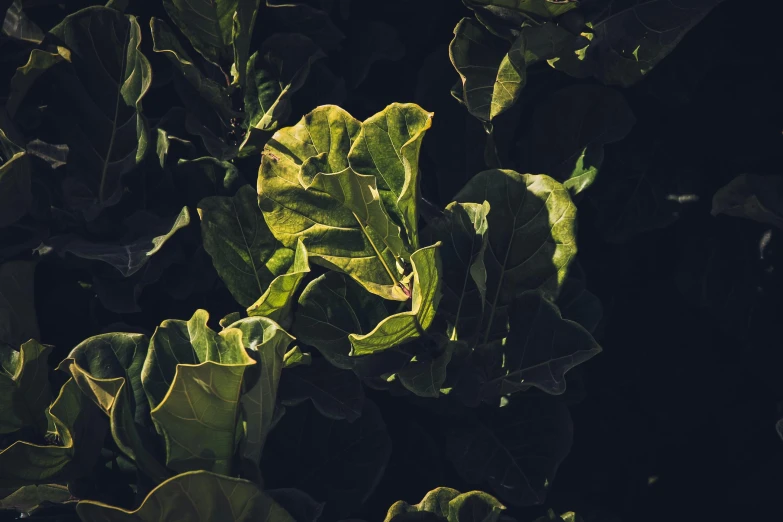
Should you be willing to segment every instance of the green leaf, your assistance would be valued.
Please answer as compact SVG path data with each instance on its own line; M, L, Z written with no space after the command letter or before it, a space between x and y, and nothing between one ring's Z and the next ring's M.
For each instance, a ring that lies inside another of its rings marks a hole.
M99 261L109 264L118 270L123 277L129 277L135 274L147 264L151 257L160 251L176 232L190 224L190 215L187 207L183 207L181 211L171 219L166 220L153 218L155 222L148 221L149 215L137 214L138 222L136 227L130 221L129 228L136 228L144 231L145 235L128 240L121 244L99 243L88 241L76 236L63 236L50 238L48 241L55 250L62 254L69 253L81 258ZM130 237L137 235L131 232Z
M615 90L595 85L574 85L555 92L544 103L537 106L524 137L520 141L519 155L527 172L544 173L563 183L572 195L577 194L592 184L602 165L604 157L604 146L621 140L629 133L635 122L635 118L623 96Z
M337 420L346 419L352 422L356 420L361 414L364 401L364 392L361 383L354 374L333 366L326 359L314 359L310 365L302 365L286 370L283 374L280 385L280 396L282 404L286 406L294 406L309 399L320 413L328 418Z
M48 365L47 360L52 347L39 344L36 340L29 340L17 351L6 345L0 345L0 434L7 434L29 426L35 426L40 434L46 433L48 423L45 412L51 401L51 392L48 377Z
M243 456L257 464L260 460L265 440L273 425L275 408L281 372L283 368L286 348L294 339L273 321L263 317L252 317L239 320L228 327L240 330L242 334L242 342L251 357L258 363L247 371L254 379L246 380L245 389L240 401L246 422L246 431L242 449Z
M243 367L253 364L243 346L241 330L231 328L225 329L219 334L210 329L207 324L210 315L205 310L197 310L189 321L175 320L166 320L157 328L150 341L150 345L142 371L142 383L151 408L156 408L168 393L177 369L178 365L196 366L206 362L211 362L228 367ZM194 371L188 370L189 375L194 375Z
M60 443L51 445L39 445L24 441L17 441L7 448L0 450L0 488L16 488L28 485L67 480L74 477L82 476L90 470L99 454L106 431L106 425L99 416L98 410L81 391L73 379L69 379L61 389L58 396L47 411L53 435L56 435Z
M169 26L164 21L154 18L150 18L150 26L153 42L153 51L164 54L174 66L175 70L185 79L202 98L213 107L215 111L226 119L230 119L234 114L229 93L226 87L205 76L197 66L179 42Z
M362 122L361 129L348 157L351 169L360 174L375 176L383 205L395 222L403 227L407 236L408 243L412 249L419 249L418 230L418 203L420 196L419 165L419 156L424 135L431 126L433 114L424 110L416 104L405 104L395 103L388 106L382 111Z
M150 410L142 384L141 374L149 342L145 335L126 333L108 333L89 338L74 348L58 368L69 373L82 392L109 417L111 434L119 449L135 462L139 469L156 483L166 479L171 475L155 458L150 452L151 442L146 435L147 427L151 425Z
M256 194L252 187L246 185L241 187L233 197L211 197L201 200L198 209L204 246L222 280L240 305L249 307L267 294L274 279L290 270L303 271L303 261L296 259L296 252L282 246L270 231L259 208Z
M4 498L0 499L0 509L8 509L28 514L34 511L46 503L62 504L70 501L75 502L66 486L57 484L27 485Z
M27 213L33 199L31 189L31 168L29 155L25 152L17 152L0 166L0 228L9 226L17 221Z
M559 16L579 6L578 0L466 0L466 3L469 7L480 6L484 7L491 6L513 10L527 15L531 15L546 18L551 18Z
M443 216L431 222L423 234L428 242L442 241L442 257L445 261L442 268L442 298L437 311L448 320L452 339L470 339L479 334L486 297L487 273L484 259L488 241L488 222L487 217L490 212L489 202L480 203L450 203L446 208Z
M8 98L6 102L6 111L11 118L14 118L18 109L24 98L37 79L45 73L51 68L64 61L71 62L71 52L65 47L57 46L55 51L51 52L40 49L33 49L26 64L17 68L16 71L10 81Z
M352 513L369 498L383 475L391 453L391 441L378 407L370 401L365 401L361 416L353 422L328 419L306 404L289 408L270 436L262 459L262 469L268 487L292 487L306 491L314 498L326 503L323 520L337 520Z
M235 40L234 23L235 14L239 11L243 18L240 22L242 31L251 34L253 25L245 18L248 13L253 20L260 0L163 0L163 5L168 15L183 34L187 37L194 49L212 63L219 66L232 63L234 59L234 51L231 47Z
M247 84L244 91L245 112L248 119L247 123L248 131L240 149L244 149L251 145L262 144L263 131L273 131L290 115L292 95L302 87L310 71L311 66L315 61L325 57L323 51L311 40L304 35L293 33L278 33L265 40L260 50L254 53L247 63Z
M761 223L769 224L783 229L783 176L765 176L750 174L742 174L716 192L713 197L711 214L715 216L722 214L749 219Z
M374 176L357 174L348 167L348 152L362 125L337 106L322 106L305 116L297 125L277 131L264 149L258 183L259 203L265 219L273 233L285 246L292 249L300 237L304 239L310 256L318 263L349 275L371 292L388 299L403 301L409 297L400 282L396 266L399 257L407 258L399 228L392 222L382 204Z
M444 487L439 487L427 493L420 503L411 505L403 501L399 501L392 505L385 518L385 522L400 522L430 520L420 514L431 513L436 516L433 520L444 520L448 522L496 522L505 508L498 500L486 493L478 491L473 491L462 494L456 490Z
M308 284L299 298L293 326L293 332L299 340L318 349L331 364L343 369L352 369L362 358L350 357L351 345L348 335L369 333L379 322L389 315L383 299L364 290L363 287L342 273L329 272L315 279Z
M71 151L67 168L71 175L72 191L76 190L86 201L73 204L90 215L95 215L94 203L100 208L116 203L122 196L121 177L142 161L148 147L147 125L141 114L141 102L150 85L152 73L148 60L140 51L141 31L135 17L123 14L111 8L94 6L83 9L67 17L51 31L47 39L70 50L71 64L57 69L57 95L49 100L57 114L56 122L61 136ZM100 42L102 53L97 53L96 42Z
M485 420L463 419L449 433L446 443L446 452L461 477L470 484L487 483L502 500L517 506L527 506L543 503L560 464L570 451L573 438L573 428L568 408L555 398L547 396L527 396L512 401L504 407L492 409L492 416Z
M307 251L301 239L297 244L293 261L288 268L287 272L276 277L272 280L264 293L247 310L248 316L262 316L270 318L285 327L291 326L291 310L294 300L294 295L306 274L310 272Z
M519 99L526 82L528 66L554 56L560 48L574 38L568 32L551 23L523 27L509 49L506 41L496 37L477 21L470 18L463 18L454 30L454 38L449 47L449 55L453 65L460 75L462 88L459 99L465 104L471 114L483 122L490 122L513 106Z
M441 295L440 288L440 270L441 262L438 253L439 243L434 245L420 249L413 253L410 258L413 272L413 285L411 304L411 310L392 315L384 319L370 332L366 334L358 334L352 333L349 337L352 348L350 356L369 355L401 344L407 341L423 336L425 332L434 319Z
M454 349L454 343L449 341L444 338L442 344L439 348L440 353L432 354L425 352L416 355L402 370L398 371L396 375L403 387L418 396L436 398L440 396L440 391L447 377L447 366L451 360Z
M499 362L490 375L492 379L484 385L483 394L487 397L495 397L535 387L550 394L562 394L566 389L565 375L571 368L588 360L600 352L601 348L586 329L575 322L563 319L558 308L536 291L522 293L515 299L509 316L510 324L509 333L503 344L492 348L494 359Z
M248 64L251 43L256 20L260 5L260 0L240 0L235 14L233 18L232 35L234 62L231 68L233 80L233 85L238 85L246 88L245 72Z
M487 300L483 315L483 343L506 336L508 320L508 308L516 296L527 290L539 289L548 297L555 298L568 273L568 268L576 253L575 224L576 210L566 189L550 177L543 175L521 174L508 170L489 170L477 174L455 197L457 202L479 203L488 202L492 210L487 216L488 230L488 243L484 259L487 276L486 294Z
M577 54L565 55L550 65L575 77L593 76L607 85L631 86L643 78L679 44L683 37L723 0L686 0L675 3L668 0L654 0L650 1L634 0L614 9L603 9L598 18L591 20L590 27L585 27L585 34L588 38L586 48L579 50Z
M175 476L154 488L146 497L137 510L130 511L91 500L80 501L77 507L78 516L85 522L159 522L173 517L183 520L224 520L228 522L296 522L289 514L253 483L245 480L228 477L206 471L192 471Z
M40 338L38 327L34 298L34 276L36 263L29 261L10 261L0 265L0 345L15 348L28 340Z

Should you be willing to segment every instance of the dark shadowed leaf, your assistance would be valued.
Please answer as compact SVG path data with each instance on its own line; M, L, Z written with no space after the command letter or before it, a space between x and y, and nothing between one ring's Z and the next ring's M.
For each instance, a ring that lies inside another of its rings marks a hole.
M506 9L527 15L531 15L543 18L550 18L559 16L579 6L578 0L466 0L465 3L470 7L493 7Z
M720 189L713 197L711 214L715 216L722 214L750 219L762 223L773 225L783 230L783 176L764 176L749 174L744 174L737 177L728 184Z
M11 261L0 265L0 346L8 346L16 349L23 343L31 339L39 339L39 333L34 300L34 275L36 263L27 261Z
M312 361L311 365L301 365L285 370L282 376L280 384L280 400L286 406L294 406L309 399L321 414L331 419L355 421L361 414L364 401L364 393L361 383L354 373L333 366L325 359L318 359Z
M40 435L46 432L48 423L45 411L51 403L52 396L48 379L49 368L47 359L53 347L42 345L32 339L22 344L18 351L5 344L0 344L0 434L7 434L29 426L35 428Z

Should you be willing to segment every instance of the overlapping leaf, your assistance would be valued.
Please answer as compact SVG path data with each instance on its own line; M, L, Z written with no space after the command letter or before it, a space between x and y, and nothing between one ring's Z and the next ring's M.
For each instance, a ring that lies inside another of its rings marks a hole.
M431 513L437 517L431 520L444 520L448 522L496 522L506 508L498 500L486 493L478 491L473 491L462 494L458 491L448 487L439 487L427 493L419 504L411 505L403 501L398 501L390 507L384 522L408 522L429 520L423 517L423 513Z
M47 359L52 347L42 345L32 339L22 344L18 352L9 346L0 344L0 435L16 431L28 426L35 427L40 435L46 432L48 423L45 412L51 402L51 393L48 377L48 364Z

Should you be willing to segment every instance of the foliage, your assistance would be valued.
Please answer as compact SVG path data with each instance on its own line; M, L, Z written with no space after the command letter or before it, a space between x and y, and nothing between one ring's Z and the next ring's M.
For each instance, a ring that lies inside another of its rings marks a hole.
M603 309L580 264L584 222L607 241L621 242L677 219L663 210L626 212L643 195L617 180L618 163L632 162L627 175L661 168L636 107L621 89L645 84L647 76L721 0L683 1L470 0L448 10L454 38L435 42L433 55L414 56L430 35L407 36L396 19L417 8L407 0L374 20L358 2L243 0L118 0L38 7L19 0L2 5L5 81L0 131L0 507L34 517L53 513L64 520L117 521L219 520L297 522L352 520L471 522L582 520L576 513L542 509L575 439L570 407L579 401L582 365L599 354ZM714 194L712 212L779 228L783 222L779 177L738 172ZM414 82L399 72L409 60L421 69L415 95L395 85Z

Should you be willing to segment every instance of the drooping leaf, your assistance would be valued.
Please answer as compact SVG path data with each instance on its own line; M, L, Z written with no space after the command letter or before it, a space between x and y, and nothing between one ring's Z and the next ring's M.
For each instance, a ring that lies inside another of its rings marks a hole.
M36 263L28 261L10 261L0 265L0 346L11 347L15 349L28 340L40 338L34 299L34 276Z
M156 482L165 480L171 475L154 457L146 431L151 424L149 405L142 385L141 374L149 342L146 335L125 333L108 333L89 338L74 348L58 368L69 373L84 395L90 398L109 418L111 433L116 444L129 458L133 459L140 470Z
M261 143L263 131L271 131L277 129L279 124L288 118L291 108L291 99L294 93L302 87L309 73L312 64L326 55L312 40L303 35L294 33L278 33L265 40L260 50L254 53L247 62L247 83L244 93L247 134L240 148L257 147Z
M593 184L603 162L605 145L623 139L630 131L635 119L623 96L615 90L596 85L574 85L555 92L544 103L537 106L527 131L520 142L519 155L526 171L546 174L561 182L573 196Z
M260 0L196 0L192 1L182 0L163 0L163 5L168 15L183 34L187 37L194 49L212 63L219 66L232 63L234 59L234 51L232 47L234 40L234 16L241 11L244 17L248 12L253 20ZM243 31L252 32L252 24L245 21L242 25Z
M413 275L411 306L411 310L392 315L384 319L370 332L366 334L358 334L352 333L349 338L352 348L350 355L357 356L373 354L422 336L433 321L441 297L440 286L440 268L441 262L438 253L440 243L418 250L411 255L411 260Z
M48 423L45 412L51 402L51 393L48 377L48 366L47 359L52 347L43 345L32 339L22 344L18 352L5 344L0 345L0 435L16 431L28 426L35 427L40 434L46 433Z
M0 509L7 509L29 514L34 511L43 504L50 503L62 504L70 501L75 502L66 486L58 484L43 484L39 485L31 485L22 487L10 495L0 499Z
M242 342L252 359L256 360L256 365L249 370L256 379L254 384L251 380L246 381L246 387L241 397L240 402L246 421L246 430L242 453L244 457L257 464L260 460L264 443L273 423L279 382L287 347L294 339L273 321L263 317L249 317L237 321L226 327L238 329L242 332Z
M55 51L51 52L40 49L35 49L31 51L27 63L17 69L10 81L8 98L6 102L6 111L11 118L14 118L18 109L24 98L37 79L52 67L64 61L71 62L71 52L65 47L57 46Z
M65 481L89 472L100 452L107 425L99 416L99 411L81 391L73 380L69 379L62 388L47 413L52 427L52 433L59 438L59 444L41 445L19 440L0 452L0 488L16 488L28 485Z
M375 176L383 205L395 222L405 229L409 246L414 250L419 248L418 231L418 206L420 195L419 166L419 155L424 134L431 127L433 114L426 111L417 105L395 103L388 106L382 111L362 122L360 131L348 157L351 168L357 173Z
M633 0L619 4L610 1L590 22L592 29L586 27L587 46L576 54L564 56L551 64L556 68L576 77L593 76L603 83L610 85L630 86L642 79L679 44L683 37L723 0L686 0L675 3L668 0L655 0L649 1Z
M509 316L510 326L508 336L503 344L492 348L494 369L490 374L492 378L484 386L484 396L497 397L534 387L551 394L561 394L566 390L565 373L575 366L588 360L599 353L601 349L590 333L578 323L563 319L557 307L535 290L519 295L514 301Z
M175 517L185 520L212 520L218 518L227 522L296 522L283 508L251 482L206 471L191 471L173 477L154 488L145 498L137 510L130 511L96 501L84 500L77 505L77 512L80 518L87 522L157 522Z
M383 474L391 452L391 441L377 405L365 400L361 416L354 422L328 419L306 404L289 408L270 436L262 462L262 469L269 488L292 487L306 491L316 499L325 502L324 520L337 520L350 514L363 504L374 490Z
M273 279L294 268L296 255L293 250L283 247L270 231L259 208L256 194L252 187L245 185L239 189L233 197L211 197L200 201L198 210L201 222L202 237L205 249L212 259L215 268L223 281L236 300L244 307L250 307L267 292Z
M447 318L452 330L451 339L470 339L480 332L481 321L486 298L487 273L484 259L488 241L488 224L487 217L490 212L489 202L482 203L450 203L446 208L443 216L432 222L424 232L424 236L429 244L440 240L443 245L441 258L445 260L442 265L442 298L437 312Z
M279 275L272 280L264 293L247 310L248 316L262 316L271 319L288 328L291 323L291 310L294 300L294 295L306 274L310 272L307 251L301 239L297 244L293 260L286 273Z
M362 358L350 357L351 345L348 335L369 333L379 322L389 315L383 299L367 292L357 283L344 274L332 272L317 277L307 285L299 299L292 331L301 341L318 349L329 362L339 368L352 369Z
M488 231L488 243L484 258L487 275L486 295L487 299L483 315L483 343L506 336L508 321L508 308L516 296L527 290L541 290L546 296L555 297L566 277L569 265L576 253L575 228L576 210L566 189L550 177L543 175L521 174L507 170L488 170L476 175L454 199L459 202L479 203L488 202L492 211L487 215Z
M361 414L364 401L364 393L361 383L356 376L352 373L331 365L326 359L316 359L309 365L302 365L286 370L281 378L280 389L280 396L282 403L286 406L294 406L309 399L321 414L331 419L355 421Z
M80 258L100 261L109 264L118 270L123 277L130 277L142 269L152 256L159 252L177 231L191 224L188 207L184 207L172 220L154 220L158 223L148 222L147 216L136 216L144 223L137 228L145 231L147 235L134 238L121 244L99 243L88 241L76 236L70 235L54 237L49 240L53 249L61 254L70 253ZM131 236L137 235L131 232Z
M449 55L454 66L461 78L461 88L459 98L466 106L471 114L483 122L490 122L513 106L519 99L527 80L527 66L551 58L573 38L567 31L552 23L523 27L509 49L506 41L496 37L478 22L470 18L464 18L454 29L454 38L449 47Z
M176 72L182 76L204 100L226 119L233 117L230 95L226 87L205 76L184 49L169 26L164 21L151 17L150 24L154 51L165 55L173 65Z
M568 408L554 397L515 397L507 406L495 410L487 421L462 421L450 432L446 444L447 455L462 478L472 484L487 483L499 498L515 506L528 506L542 503L553 480L558 467L570 450L573 437L573 428Z
M359 132L361 124L336 106L323 106L306 115L297 125L278 131L264 149L258 183L259 203L266 221L276 238L291 249L301 237L305 241L310 257L329 268L345 272L371 292L389 299L406 301L408 296L402 287L396 266L398 257L408 257L398 227L392 222L382 204L375 176L356 174L348 165L348 153Z
M147 125L141 114L141 102L151 83L151 66L140 50L141 31L135 17L123 14L114 9L95 6L86 8L68 16L47 35L46 40L70 50L70 62L54 70L57 74L57 94L49 100L56 114L55 121L61 137L71 151L68 169L70 181L67 186L72 206L93 217L101 208L117 203L122 194L122 177L142 161L148 147Z
M716 192L713 197L711 214L715 216L722 214L749 219L762 223L773 225L783 230L783 176L764 176L749 174L742 174Z
M579 6L578 0L466 0L466 4L470 7L478 6L485 7L490 6L512 10L523 14L536 16L548 19L549 18L557 17Z

